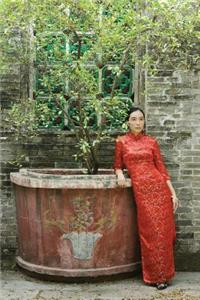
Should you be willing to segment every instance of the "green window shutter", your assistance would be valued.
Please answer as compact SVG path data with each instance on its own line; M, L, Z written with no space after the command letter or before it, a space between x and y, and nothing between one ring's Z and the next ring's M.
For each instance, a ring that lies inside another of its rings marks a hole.
M131 97L133 93L133 83L134 71L131 66L127 65L126 65L124 69L118 77L116 86L117 92L117 94L120 98L120 96L127 97ZM116 69L119 66L115 65L111 65L109 66L104 66L102 72L103 73L102 88L103 95L106 97L110 95L115 75L116 75ZM119 71L118 68L117 71Z

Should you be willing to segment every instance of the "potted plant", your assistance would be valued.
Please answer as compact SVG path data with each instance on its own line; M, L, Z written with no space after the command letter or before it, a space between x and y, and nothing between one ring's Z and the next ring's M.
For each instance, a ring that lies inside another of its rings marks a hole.
M75 159L83 166L87 168L88 174L96 174L99 168L98 151L101 141L110 137L113 132L127 130L124 120L128 109L135 103L143 106L143 99L145 94L144 87L139 83L144 75L144 70L148 70L149 74L155 73L160 66L175 67L189 67L198 60L198 54L190 53L198 34L196 27L199 20L192 10L198 3L177 3L173 0L169 3L161 3L155 0L149 3L124 1L85 1L74 2L69 0L64 2L56 3L32 1L25 4L18 2L12 7L11 2L5 1L2 9L7 15L7 19L2 18L2 27L4 31L1 42L4 46L2 53L2 67L8 65L11 61L15 63L20 61L23 76L29 78L28 84L29 95L22 93L21 103L14 103L6 119L13 130L21 136L37 134L39 129L53 126L74 132L76 140L76 152ZM16 18L9 15L11 9L16 9ZM188 16L183 25L183 15ZM15 54L11 58L10 54Z

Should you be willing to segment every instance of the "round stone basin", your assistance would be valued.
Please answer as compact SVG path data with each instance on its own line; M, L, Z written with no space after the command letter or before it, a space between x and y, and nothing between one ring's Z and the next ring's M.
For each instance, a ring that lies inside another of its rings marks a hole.
M34 274L68 278L93 277L111 275L135 271L140 268L140 256L136 217L136 209L131 186L131 180L127 176L125 188L118 188L116 181L116 177L112 170L103 169L96 175L87 175L86 170L66 169L22 169L18 172L10 174L15 192L18 230L18 255L16 259L18 265Z

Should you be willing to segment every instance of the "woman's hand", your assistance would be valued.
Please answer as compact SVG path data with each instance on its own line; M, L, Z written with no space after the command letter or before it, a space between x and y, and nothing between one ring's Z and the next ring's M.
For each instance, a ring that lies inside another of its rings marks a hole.
M172 197L171 195L171 197L173 205L173 207L174 213L180 205L179 206L179 201L177 197L176 198L176 193L174 189L170 180L168 180L166 181L169 188L171 192Z
M117 184L121 187L125 187L126 185L126 181L125 177L123 173L119 173L118 175L117 173Z
M179 201L175 194L172 195L173 208L174 212L176 211L179 206Z

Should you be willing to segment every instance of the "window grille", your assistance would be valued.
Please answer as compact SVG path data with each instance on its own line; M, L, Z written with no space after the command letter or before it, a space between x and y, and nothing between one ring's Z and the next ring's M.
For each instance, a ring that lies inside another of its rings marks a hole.
M78 36L69 34L66 32L51 32L39 36L36 53L36 73L35 96L37 100L37 106L39 111L42 106L45 102L47 109L51 110L51 116L46 118L41 119L40 126L50 128L55 126L62 129L70 129L69 123L67 117L57 105L55 99L57 94L62 95L63 99L67 99L71 85L70 78L69 79L66 73L61 80L56 74L59 73L59 66L58 62L62 62L67 64L76 62L78 58L85 54L92 46L95 39L95 33L91 32L78 32ZM85 67L95 79L97 86L97 94L101 95L105 101L111 96L113 81L116 73L116 69L119 68L119 63L118 59L113 58L108 64L100 66L97 65L95 61L88 61L88 63ZM134 92L133 88L134 74L134 69L132 65L126 64L123 69L116 83L115 89L119 98L122 99L122 103L127 107L132 104ZM66 103L63 108L65 110L67 109L70 116L74 118L76 109L76 103L72 101L73 105L69 107L66 100ZM92 107L88 107L88 115L92 115L90 123L93 125L98 122L95 112ZM113 123L117 123L117 112L115 117L111 117L107 122ZM43 39L42 48L40 45L40 40Z

